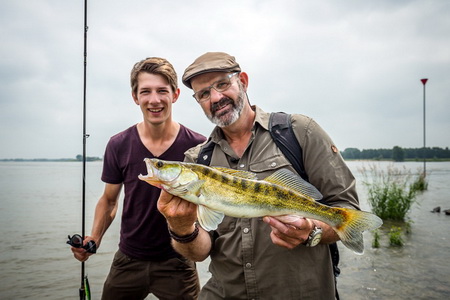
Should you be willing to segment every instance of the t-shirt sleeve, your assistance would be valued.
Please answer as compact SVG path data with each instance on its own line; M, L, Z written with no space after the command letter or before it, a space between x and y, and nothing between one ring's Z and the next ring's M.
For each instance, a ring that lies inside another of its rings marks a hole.
M118 151L117 146L113 139L110 139L107 145L104 156L103 161L103 169L101 179L103 182L113 184L119 184L124 182L123 174L120 167L118 157Z

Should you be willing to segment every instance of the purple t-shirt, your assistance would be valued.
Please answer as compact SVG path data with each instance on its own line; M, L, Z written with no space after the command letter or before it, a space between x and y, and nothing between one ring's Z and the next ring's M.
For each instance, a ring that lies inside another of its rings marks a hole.
M144 146L139 137L136 125L125 130L110 138L105 151L103 166L102 181L112 184L124 184L124 196L120 238L119 249L125 254L131 257L145 260L160 261L179 256L172 248L165 218L157 209L157 202L161 190L137 178L139 174L148 174L143 159L156 157ZM180 124L180 130L174 142L159 158L163 160L178 161L183 161L186 150L206 140L204 136L189 129Z

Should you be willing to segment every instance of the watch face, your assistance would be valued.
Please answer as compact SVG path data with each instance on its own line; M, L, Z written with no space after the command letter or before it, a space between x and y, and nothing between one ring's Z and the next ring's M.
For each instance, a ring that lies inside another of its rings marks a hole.
M319 243L321 239L321 233L319 233L315 235L314 236L312 239L310 243L311 247L316 246L318 243L319 245Z
M313 230L310 235L310 238L307 244L309 247L313 247L320 243L322 235L322 229L316 226Z

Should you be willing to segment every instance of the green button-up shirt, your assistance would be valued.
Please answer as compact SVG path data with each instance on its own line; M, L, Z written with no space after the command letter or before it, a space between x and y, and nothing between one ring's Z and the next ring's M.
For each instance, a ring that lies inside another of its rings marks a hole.
M335 299L335 285L332 264L328 245L320 244L314 248L301 245L291 250L273 244L270 238L271 227L258 218L235 218L226 216L216 231L212 232L213 246L210 254L211 262L209 268L212 276L202 289L199 299ZM310 182L323 194L323 202L331 206L347 207L360 209L355 188L355 180L332 141L323 129L311 118L298 114L292 116L292 125L296 136L303 150L304 166ZM224 137L220 128L216 127L210 137L215 144L210 166L220 166L257 173L259 180L264 178L281 168L287 168L295 172L292 166L273 141L268 130L269 114L255 106L256 116L249 145L240 159L236 155ZM195 162L199 153L200 145L186 152L186 161Z

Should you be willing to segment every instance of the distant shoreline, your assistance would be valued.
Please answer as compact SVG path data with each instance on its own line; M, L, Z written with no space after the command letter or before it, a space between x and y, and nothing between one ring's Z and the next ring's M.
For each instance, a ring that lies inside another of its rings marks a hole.
M0 159L0 162L82 162L82 160L70 158L50 159L43 158L27 159L17 158L15 159ZM344 158L345 161L388 161L395 162L391 159L362 159ZM428 158L425 162L446 162L450 161L448 158L444 159ZM90 157L86 158L87 162L97 161L101 161L104 159L97 157ZM406 159L399 162L423 162L423 159Z
M53 159L39 158L29 159L18 158L14 159L0 159L0 162L80 162L83 160L72 158L67 158ZM87 156L86 161L90 162L91 161L102 161L102 158L96 157L88 157Z
M414 148L404 148L396 146L391 149L366 149L360 150L357 148L347 148L343 151L339 152L346 161L358 160L377 161L408 162L418 162L426 160L428 162L433 162L450 161L450 151L449 147L442 148L438 147ZM25 158L0 159L1 162L5 162L9 161L16 162L74 162L83 160L83 155L79 154L72 158L65 158L51 159L43 158L23 159ZM86 161L102 161L102 157L92 156L86 156Z

